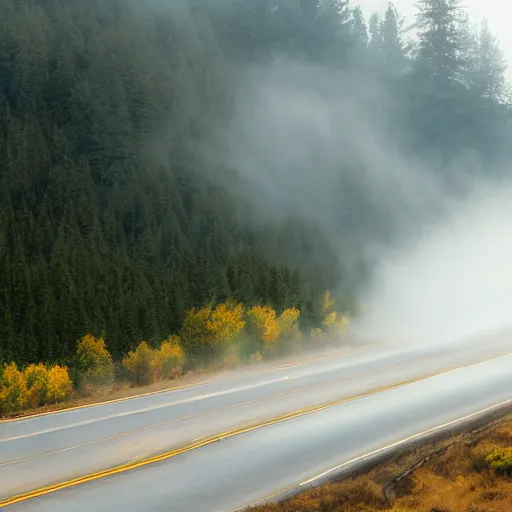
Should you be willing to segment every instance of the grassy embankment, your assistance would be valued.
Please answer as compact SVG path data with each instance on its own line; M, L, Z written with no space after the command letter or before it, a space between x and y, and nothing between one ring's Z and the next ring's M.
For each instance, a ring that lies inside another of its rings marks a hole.
M296 495L278 504L268 504L252 508L251 512L445 512L512 512L512 415L490 423L472 432L461 434L410 450L376 466L364 474L319 486Z

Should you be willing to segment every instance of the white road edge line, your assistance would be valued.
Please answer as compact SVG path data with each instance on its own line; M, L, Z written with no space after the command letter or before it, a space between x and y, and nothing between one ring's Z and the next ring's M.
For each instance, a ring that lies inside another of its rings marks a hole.
M512 403L512 399L510 399L462 417L426 430L406 438L370 452L343 463L319 474L299 484L300 487L310 484L317 480L321 479L331 473L334 472L383 452L422 437L429 434L460 423L477 416Z
M238 387L197 396L140 409L136 409L82 421L51 428L3 439L0 439L0 444L19 440L69 429L84 426L109 420L128 416L132 415L141 414L152 411L207 399L236 393L269 385L288 380L289 376L284 377L267 381L261 383Z
M94 408L98 408L118 403L170 393L204 386L208 384L228 381L230 378L248 375L261 375L265 373L286 369L291 366L302 366L324 360L341 358L369 350L373 348L391 344L388 342L377 342L357 347L346 348L341 351L336 351L332 354L323 356L314 357L311 359L300 359L295 362L288 363L283 365L257 368L240 373L236 370L233 374L229 375L230 372L213 373L213 378L195 383L170 388L161 390L137 394L130 396L74 406L16 417L8 418L0 418L0 425L18 422L29 422L44 417L56 415L62 415L75 412L79 410Z

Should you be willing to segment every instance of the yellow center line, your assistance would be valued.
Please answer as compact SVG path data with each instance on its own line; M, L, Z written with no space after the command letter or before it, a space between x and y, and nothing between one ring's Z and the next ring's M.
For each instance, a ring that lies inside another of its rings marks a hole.
M347 398L315 406L307 407L264 422L236 429L232 429L199 442L134 463L130 463L110 469L104 470L32 491L0 501L0 508L39 497L62 490L133 470L152 464L164 461L225 439L237 436L294 419L322 411L345 403L402 387L413 383L422 381L460 369L478 364L486 361L503 357L512 353L509 351L496 356L490 356L486 358L480 358L467 364L451 367L442 371L407 380L396 384L385 386L377 390L373 390L362 394L357 397Z
M108 437L86 442L60 449L6 462L0 464L0 468L12 465L30 461L70 451L136 434L148 430L155 429L172 424L204 416L255 404L307 391L309 391L341 382L345 382L362 377L374 375L390 370L394 370L413 363L426 360L422 357L400 364L361 373L347 377L343 377L300 388L294 389L255 399L218 408L172 419L120 433ZM207 438L209 436L203 436L192 441Z

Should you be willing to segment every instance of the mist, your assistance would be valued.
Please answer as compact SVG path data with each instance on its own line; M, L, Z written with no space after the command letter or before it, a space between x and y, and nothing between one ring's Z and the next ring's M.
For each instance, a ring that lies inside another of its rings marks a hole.
M337 252L345 274L352 272L362 259L376 258L381 246L406 235L412 227L442 213L441 184L422 162L405 153L406 132L392 113L398 111L395 102L384 88L359 72L344 72L279 56L269 64L242 67L234 75L238 79L237 93L234 98L234 114L227 125L217 129L207 149L207 160L225 168L236 169L237 180L226 179L225 174L212 172L208 177L217 181L235 197L246 222L260 225L269 220L281 222L294 218L308 221L326 237Z
M231 181L216 177L238 200L239 207L247 212L246 221L253 223L297 217L314 223L337 251L343 275L351 274L362 260L371 266L370 279L360 292L362 312L354 323L354 331L372 339L391 339L409 344L442 343L508 325L512 292L512 231L511 182L496 180L498 173L480 169L480 161L468 153L461 153L443 170L409 152L407 127L396 114L399 110L396 100L383 85L360 71L343 72L286 58L276 58L269 64L237 69L239 84L233 116L228 126L217 131L208 156L226 167L236 169L242 179ZM446 175L459 182L456 190L446 185Z
M371 284L364 295L366 313L358 320L357 327L363 333L412 344L446 343L511 327L510 309L512 302L512 232L510 228L512 220L512 181L498 183L476 182L473 191L464 200L449 202L450 211L444 221L421 231L404 246L398 246L382 257Z
M512 274L509 268L512 238L509 232L512 210L509 204L512 182L498 178L508 173L501 164L485 162L480 150L488 144L488 153L494 153L493 134L478 138L479 110L472 112L476 124L469 129L463 124L453 130L455 143L466 137L461 149L455 145L447 162L428 149L441 141L439 137L422 153L415 148L406 98L394 89L394 83L406 83L405 88L415 89L405 78L409 69L395 70L394 79L384 78L363 59L346 67L276 49L261 58L240 57L223 60L223 82L230 94L228 107L221 119L204 116L201 120L207 135L193 149L202 155L202 175L231 194L243 223L262 229L268 224L281 225L292 219L310 226L326 240L336 255L342 282L333 286L355 285L362 313L354 321L353 329L363 336L399 340L406 344L444 343L508 325ZM314 255L316 267L333 263L320 250ZM449 110L457 105L439 103ZM362 279L361 266L369 270ZM219 20L227 14L219 8ZM449 132L439 124L436 130ZM442 114L434 121L443 123ZM287 262L295 263L286 253Z

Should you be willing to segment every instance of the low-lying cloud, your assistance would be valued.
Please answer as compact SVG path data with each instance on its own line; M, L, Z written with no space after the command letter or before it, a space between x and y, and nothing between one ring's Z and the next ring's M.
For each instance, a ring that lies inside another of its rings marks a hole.
M408 343L440 342L503 326L509 321L512 293L512 204L509 183L492 184L465 177L462 182L470 192L455 199L439 176L447 175L407 152L407 130L395 113L400 111L382 85L358 73L345 74L322 67L275 58L274 63L249 67L237 72L238 86L232 116L228 125L217 129L208 153L208 159L236 171L240 180L223 181L222 174L210 176L230 190L242 209L250 209L251 222L301 217L317 225L339 253L345 274L363 257L374 265L371 280L362 298L367 310L356 324L356 329L372 338L390 338ZM467 165L479 166L467 155L460 155L461 176L467 176ZM455 166L449 170L452 177L458 173Z
M360 319L359 329L364 333L412 344L448 343L453 340L462 339L509 327L511 323L512 287L512 182L490 183L478 182L472 193L463 200L450 203L451 211L443 221L419 233L417 237L411 238L407 246L397 247L382 258L366 296L367 313Z
M349 252L356 259L375 253L374 244L384 243L407 232L413 223L439 210L439 184L425 166L404 152L405 131L393 114L397 109L390 97L378 83L356 72L345 73L320 66L277 58L270 64L247 67L236 73L238 84L232 116L228 125L217 129L207 153L208 162L216 161L224 167L235 169L240 179L229 181L212 172L211 179L217 179L236 196L242 209L249 209L251 222L299 217L317 225L341 254L345 270L350 269Z

